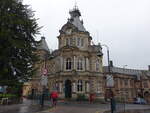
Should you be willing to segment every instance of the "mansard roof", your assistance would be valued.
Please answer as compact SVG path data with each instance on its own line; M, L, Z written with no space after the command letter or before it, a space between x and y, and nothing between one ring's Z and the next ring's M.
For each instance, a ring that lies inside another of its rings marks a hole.
M68 19L68 23L69 22L75 26L79 31L84 31L85 33L86 30L83 25L83 21L81 20L80 19L81 14L78 8L76 7L75 6L73 10L69 12L71 17L72 18Z
M64 24L60 31L60 33L64 33L66 30L70 28L77 31L83 32L87 32L83 24L83 22L80 18L81 14L79 10L76 8L73 9L73 10L68 13L70 13L70 17L65 25Z

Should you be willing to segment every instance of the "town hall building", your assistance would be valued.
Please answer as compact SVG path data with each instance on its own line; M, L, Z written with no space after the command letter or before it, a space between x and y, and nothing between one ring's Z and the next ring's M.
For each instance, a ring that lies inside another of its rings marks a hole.
M59 94L59 98L67 98L74 99L78 97L79 95L83 95L88 98L91 93L95 94L95 97L98 99L111 98L111 92L116 99L122 99L122 97L126 97L125 101L129 102L133 102L135 98L139 97L144 98L150 103L150 65L148 70L143 70L131 69L119 68L112 65L107 66L103 66L103 61L102 63L103 57L102 48L100 44L96 45L91 44L92 38L89 33L85 28L83 24L83 20L80 19L81 14L78 8L75 6L69 13L71 17L67 21L67 23L63 25L59 31L59 36L57 37L58 41L58 49L54 50L55 51L50 51L44 37L42 37L38 44L36 53L40 59L35 65L35 67L37 70L35 74L29 82L24 84L23 91L23 95L30 95L34 94L41 93L45 90L50 93L54 90L57 90ZM114 84L111 88L106 85L108 81L106 76L109 74L112 76ZM46 78L45 80L42 78Z
M37 46L38 52L36 53L40 56L41 60L36 65L39 69L34 77L33 76L32 83L32 89L36 89L38 91L43 90L40 88L41 84L40 79L41 81L42 70L45 69L47 70L47 75L48 81L46 86L49 92L54 91L52 90L57 90L59 93L60 98L76 98L78 94L83 94L88 97L90 93L95 93L99 99L104 97L104 84L102 70L103 69L102 62L102 55L103 57L101 45L93 45L91 44L92 38L89 33L85 28L83 24L83 22L80 18L81 14L78 8L74 7L72 11L69 12L70 16L66 24L65 23L59 31L60 35L57 37L58 41L58 49L53 51L54 52L50 52L44 37L43 36L40 42L38 48Z

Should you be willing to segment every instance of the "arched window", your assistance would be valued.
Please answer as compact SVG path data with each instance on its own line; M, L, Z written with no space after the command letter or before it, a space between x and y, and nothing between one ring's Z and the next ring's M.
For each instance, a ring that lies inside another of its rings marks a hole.
M77 89L77 91L83 91L83 81L82 80L78 80Z
M79 58L77 62L77 70L83 70L83 63L84 63L82 58Z
M66 61L66 70L71 70L71 58L67 58Z

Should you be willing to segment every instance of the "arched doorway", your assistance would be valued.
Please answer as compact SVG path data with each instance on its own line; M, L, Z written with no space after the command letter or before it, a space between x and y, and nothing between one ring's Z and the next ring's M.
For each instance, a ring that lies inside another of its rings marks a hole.
M72 92L71 81L70 80L66 80L65 83L65 98L71 98L72 96Z
M144 94L144 98L149 104L150 102L150 94L147 90Z

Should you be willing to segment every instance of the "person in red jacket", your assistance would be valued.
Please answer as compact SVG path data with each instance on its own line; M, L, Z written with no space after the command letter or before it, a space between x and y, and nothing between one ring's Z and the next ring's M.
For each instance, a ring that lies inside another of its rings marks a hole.
M52 105L52 106L56 106L58 97L58 95L57 91L52 91L51 93Z

